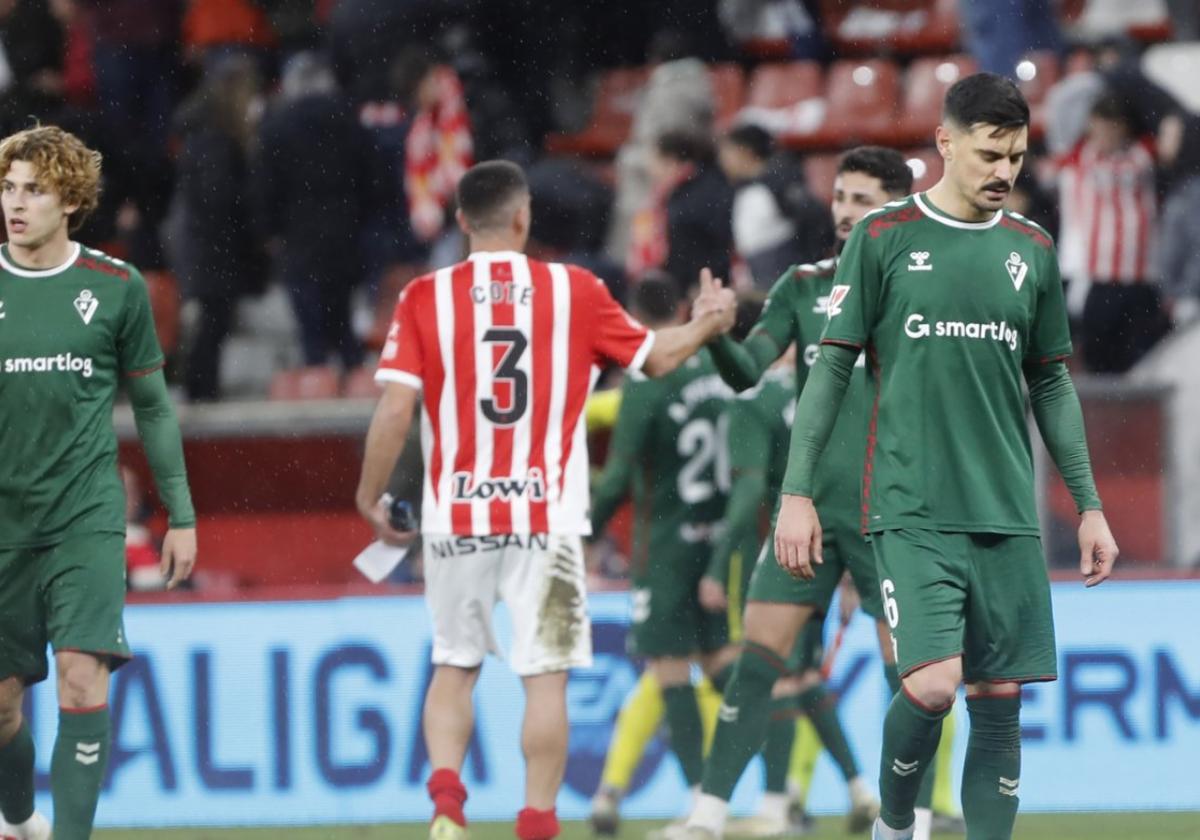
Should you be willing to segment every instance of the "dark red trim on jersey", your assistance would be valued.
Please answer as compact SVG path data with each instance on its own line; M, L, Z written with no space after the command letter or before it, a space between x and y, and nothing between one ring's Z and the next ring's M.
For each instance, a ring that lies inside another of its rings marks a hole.
M109 707L107 703L103 703L95 706L80 708L73 708L62 706L58 707L61 714L86 714L98 712Z
M82 255L75 261L75 266L105 274L110 276L114 276L126 281L130 279L130 272L117 266L90 256Z
M822 338L819 343L842 347L860 352L863 348L862 345L851 342L835 339Z
M751 641L744 642L743 649L743 654L757 656L772 668L778 671L781 675L785 675L788 671L786 661L771 650L764 646Z
M1052 242L1046 234L1033 225L1023 222L1006 214L1001 217L1000 226L1016 231L1030 238L1037 244L1048 249L1052 248Z
M918 221L926 216L920 208L914 204L880 215L870 221L868 227L868 234L873 238L877 238L885 231L904 223Z
M875 452L877 441L878 418L881 388L881 367L877 352L872 344L866 350L875 374L875 396L873 401L866 444L866 451L862 481L861 522L861 529L864 534L868 533L869 522L870 493L872 484Z
M1060 355L1045 357L1032 361L1036 364L1048 364L1068 360L1071 356L1071 354L1058 354Z
M165 360L164 360L151 367L134 371L127 372L125 375L128 377L142 377L153 373L161 369L165 366Z

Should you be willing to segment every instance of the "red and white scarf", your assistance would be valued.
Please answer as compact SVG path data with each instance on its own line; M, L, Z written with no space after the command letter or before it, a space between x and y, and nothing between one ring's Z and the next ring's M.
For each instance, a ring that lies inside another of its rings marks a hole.
M473 148L462 85L453 69L445 66L433 70L437 89L437 103L431 108L419 111L415 116L406 141L405 158L405 182L411 225L418 238L427 242L435 238L444 226L446 208L452 200L457 183L473 162Z

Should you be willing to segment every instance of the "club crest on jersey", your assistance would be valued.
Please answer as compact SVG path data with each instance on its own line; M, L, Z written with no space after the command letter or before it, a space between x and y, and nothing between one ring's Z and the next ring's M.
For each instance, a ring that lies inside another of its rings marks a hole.
M842 310L842 305L849 293L851 288L849 285L836 285L831 289L826 306L827 313L830 318L840 314Z
M928 262L931 255L929 251L913 251L909 255L912 261L908 266L908 271L931 271L933 267Z
M74 301L74 306L76 310L85 324L89 324L98 308L99 302L98 300L89 289L84 289Z
M1017 291L1020 291L1028 270L1028 264L1023 261L1021 255L1015 251L1010 253L1009 257L1005 264L1008 273Z

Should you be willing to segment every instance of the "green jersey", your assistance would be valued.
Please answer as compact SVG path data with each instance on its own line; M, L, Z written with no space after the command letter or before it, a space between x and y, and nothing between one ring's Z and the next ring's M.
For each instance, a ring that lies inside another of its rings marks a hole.
M701 351L673 372L659 379L627 378L605 468L593 492L592 532L597 535L630 489L634 508L633 559L635 569L646 569L650 557L657 562L684 551L706 566L712 536L724 513L729 485L729 465L724 445L726 412L733 393L718 375L707 351Z
M833 286L837 260L827 259L815 264L795 266L783 275L772 288L760 317L747 338L747 344L760 334L768 336L782 352L791 343L796 342L796 394L802 389L817 358L819 341L826 324L828 303ZM861 495L867 434L866 413L867 388L864 363L861 357L854 373L830 440L820 459L815 476L814 500L823 519L861 524ZM785 457L778 462L780 476L772 478L771 489L778 490L786 461Z
M0 548L53 545L69 534L92 532L125 532L125 497L117 466L117 443L112 422L112 408L120 378L157 371L164 361L155 333L146 284L134 267L72 242L71 257L60 267L42 270L24 269L12 261L6 246L0 246L0 450L5 454L0 467Z
M864 492L870 532L902 528L1037 535L1039 528L1033 489L1033 468L1023 389L1023 366L1065 359L1072 352L1062 288L1053 242L1043 229L1013 212L999 211L986 222L969 223L946 216L919 194L872 212L857 225L841 257L828 306L829 323L822 341L866 350L876 397Z

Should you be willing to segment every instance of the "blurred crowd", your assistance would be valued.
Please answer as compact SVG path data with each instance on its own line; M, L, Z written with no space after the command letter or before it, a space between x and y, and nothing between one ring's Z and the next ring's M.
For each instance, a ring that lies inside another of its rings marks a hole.
M831 3L812 0L559 4L520 0L0 0L0 127L6 134L40 119L73 130L105 155L104 198L78 238L132 261L165 289L163 328L176 295L184 302L181 332L164 334L170 376L193 402L253 394L256 385L232 387L223 351L234 334L260 341L271 332L248 301L281 300L290 328L284 350L244 353L237 362L267 365L258 395L277 368L332 369L346 383L372 362L398 290L415 275L460 259L464 246L452 220L457 177L476 160L505 156L527 166L535 203L531 255L580 262L602 276L620 298L643 273L659 269L690 285L703 265L743 287L767 288L786 265L827 257L834 240L825 199L806 182L803 159L779 145L767 121L720 119L708 67L719 60L753 66L765 41L786 46L774 59L832 58L820 24ZM1125 371L1175 324L1200 310L1200 123L1179 102L1141 73L1138 43L1100 37L1090 44L1090 70L1066 76L1050 94L1044 141L1038 139L1012 202L1057 235L1085 367L1095 372ZM1028 52L1078 50L1058 27L1060 5L1047 0L960 0L961 41L982 68L1013 75ZM650 80L637 94L629 136L612 161L543 154L547 134L584 125L597 75L619 66L647 66ZM1176 34L1195 36L1195 13L1184 8L1175 16Z

